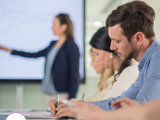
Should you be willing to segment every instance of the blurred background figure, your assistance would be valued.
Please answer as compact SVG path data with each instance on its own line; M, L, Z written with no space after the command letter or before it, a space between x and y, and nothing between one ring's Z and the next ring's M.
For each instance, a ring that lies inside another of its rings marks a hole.
M61 13L56 16L53 21L53 25L52 29L54 33L54 35L59 36L59 39L57 40L52 41L48 47L35 53L31 53L27 52L14 50L6 48L7 47L0 46L0 49L10 52L13 55L18 55L23 57L32 58L45 57L46 59L45 64L44 77L42 81L42 88L41 86L42 91L46 94L45 101L45 106L47 107L50 100L55 99L57 94L60 93L60 100L64 99L75 98L78 88L80 82L79 73L79 51L77 46L74 41L73 25L71 20L68 14L65 14Z
M114 80L114 70L112 69L106 69L100 62L96 61L95 56L95 54L91 48L90 51L90 55L92 60L91 62L91 66L93 67L97 74L100 74L100 77L98 85L96 91L87 99L84 101L95 101L102 100L106 95L112 87L112 84Z

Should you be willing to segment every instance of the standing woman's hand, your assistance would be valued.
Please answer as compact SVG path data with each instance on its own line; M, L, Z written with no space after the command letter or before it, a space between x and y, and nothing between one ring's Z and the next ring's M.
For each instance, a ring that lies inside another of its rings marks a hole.
M6 51L7 51L11 53L14 51L11 49L9 49L5 47L0 45L0 49Z

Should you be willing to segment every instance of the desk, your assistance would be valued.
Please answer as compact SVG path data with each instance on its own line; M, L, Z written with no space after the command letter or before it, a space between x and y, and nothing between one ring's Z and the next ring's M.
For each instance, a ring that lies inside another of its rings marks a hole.
M25 117L26 115L27 120L59 120L59 119L52 118L51 114L50 113L47 109L0 109L0 120L6 120L7 116L12 113L20 113L24 115ZM75 119L69 118L65 117L67 118L61 118L60 120L77 120Z
M26 119L29 120L75 120L77 119L64 118L60 119ZM6 120L7 116L5 115L0 115L0 120Z

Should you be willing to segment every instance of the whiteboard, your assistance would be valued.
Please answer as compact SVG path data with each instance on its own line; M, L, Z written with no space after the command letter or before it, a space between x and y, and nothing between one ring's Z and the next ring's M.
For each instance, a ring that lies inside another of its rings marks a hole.
M75 42L79 48L80 54L80 61L79 70L80 78L83 79L84 77L84 0L0 0L0 44L8 48L28 52L36 52L43 49L47 47L52 40L56 40L59 38L54 35L52 30L53 20L56 15L60 13L68 13L73 23L74 28ZM10 53L0 50L0 80L21 80L25 79L30 80L39 80L43 78L44 74L44 65L45 59L44 57L33 59L35 58L26 58L18 56L12 55Z

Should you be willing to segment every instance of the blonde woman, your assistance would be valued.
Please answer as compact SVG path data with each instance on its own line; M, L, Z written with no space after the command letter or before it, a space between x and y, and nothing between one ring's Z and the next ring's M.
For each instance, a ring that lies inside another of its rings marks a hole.
M112 88L112 84L114 80L114 70L112 69L107 69L99 62L95 60L95 54L91 48L90 53L90 55L92 60L91 62L91 66L93 67L97 74L100 74L100 77L98 85L96 91L87 99L84 101L95 101L102 100L110 90Z

